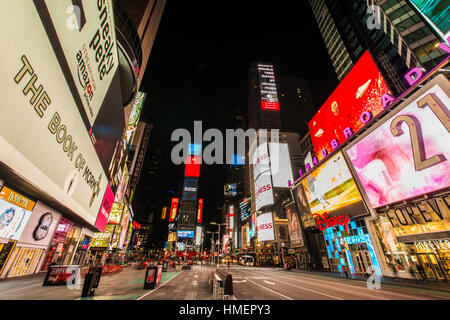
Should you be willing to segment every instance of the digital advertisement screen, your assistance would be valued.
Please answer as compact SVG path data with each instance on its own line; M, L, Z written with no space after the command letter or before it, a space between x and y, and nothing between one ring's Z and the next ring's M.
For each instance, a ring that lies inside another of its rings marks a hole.
M248 220L248 219L251 214L251 198L245 198L240 204L240 217L241 221L245 221Z
M181 198L185 201L196 201L197 197L198 189L198 183L199 179L197 178L189 177L185 177L184 181L183 194L183 198Z
M198 178L200 173L201 158L198 156L188 156L185 167L185 177L194 177Z
M292 169L289 152L288 145L287 143L269 143L270 159L271 172L272 176L273 186L281 188L289 188L289 181L294 182L293 174Z
M294 202L286 207L286 210L288 221L289 236L292 248L304 246L304 242L303 238L300 224L296 206Z
M450 1L446 0L410 0L415 7L425 16L433 27L446 39L450 32Z
M334 149L331 144L332 140L337 139L340 144L346 141L344 130L349 127L355 132L364 126L360 118L362 113L367 111L371 113L374 117L383 111L382 98L383 95L390 92L388 87L378 69L369 52L367 50L348 74L309 123L309 130L315 153L319 161L323 159L322 150L325 149L330 153Z
M114 225L107 225L104 232L102 233L95 233L90 246L92 248L104 248L108 247L114 231Z
M257 218L257 237L259 242L269 241L273 241L275 240L274 229L273 221L272 212L268 213L266 213L258 215Z
M227 197L233 197L237 196L237 184L226 184L224 187L224 195Z
M419 90L420 97L402 104L371 132L366 135L346 150L347 154L372 205L375 208L418 196L431 192L450 187L450 139L448 119L450 100L446 92L450 93L450 88L447 83L445 91L438 84Z
M177 238L194 238L194 231L177 231Z
M177 212L179 200L178 198L172 198L171 206L170 211L169 222L170 222L174 221L177 215Z
M204 201L203 199L199 199L198 204L197 222L197 223L201 223L202 222L203 208L203 201Z
M21 236L27 223L31 216L31 213L36 203L6 187L2 187L0 194L0 237L14 240L18 240Z
M109 184L108 184L103 200L95 225L96 228L103 232L105 229L108 222L109 218L114 202L114 194Z
M273 65L263 64L258 64L258 68L260 84L261 105L262 109L267 110L280 110L280 106L279 103L277 90Z
M311 211L309 207L308 199L306 197L304 190L303 185L300 183L292 192L295 201L299 210L299 215L304 227L305 228L315 227L315 220L312 216Z
M255 201L256 209L257 211L266 206L274 204L273 190L272 186L270 166L268 150L268 143L263 143L253 152L252 161L253 166Z
M363 202L362 198L355 182L341 152L339 152L324 163L301 181L312 215L318 214L323 215L326 211L330 217L340 215L357 216L366 214L367 210Z
M124 203L114 202L111 210L108 222L108 224L120 224L121 219L124 207Z

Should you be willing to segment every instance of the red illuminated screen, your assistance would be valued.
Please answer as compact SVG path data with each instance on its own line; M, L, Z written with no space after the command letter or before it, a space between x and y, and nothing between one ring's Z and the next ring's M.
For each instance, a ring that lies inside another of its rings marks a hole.
M280 110L280 107L279 102L273 102L261 101L262 109L267 110Z
M202 218L203 204L203 199L199 199L198 208L198 213L197 222L200 223L202 222Z
M174 221L176 217L177 213L177 209L179 200L178 198L173 198L172 200L170 212L169 221L170 222Z
M309 129L316 156L319 160L323 159L322 150L332 151L331 141L337 139L340 144L345 142L346 138L343 131L350 126L354 133L364 126L360 119L362 113L367 111L371 112L374 117L383 111L382 98L383 95L390 92L388 87L378 69L369 52L367 50L317 113L309 123Z
M185 177L199 177L200 168L200 164L201 162L200 157L194 156L188 156L186 163L185 170Z

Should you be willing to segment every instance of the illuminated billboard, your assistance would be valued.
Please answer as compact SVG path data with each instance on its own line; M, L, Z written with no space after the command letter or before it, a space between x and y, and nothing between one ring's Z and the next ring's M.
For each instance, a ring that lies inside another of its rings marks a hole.
M24 178L35 188L44 191L73 212L90 225L94 226L109 181L86 128L85 100L77 104L68 86L50 41L35 6L21 1L1 1L0 6L0 27L10 32L4 32L0 46L1 51L8 54L2 55L2 71L0 77L0 95L5 98L0 109L0 161ZM81 51L83 43L87 44L88 55L92 58L92 71L98 75L97 64L89 44L96 31L88 37L86 32L99 28L99 24L93 21L99 19L97 5L84 0L86 18L85 30L68 30L66 26L68 15L62 14L73 1L46 1L54 27L59 35L63 35L66 31L78 34L64 37L61 50L67 55L69 72L76 76L76 61L77 51L70 51L76 44ZM96 96L102 97L100 91L107 89L109 80L98 81ZM95 118L97 104L92 104L92 116L89 121ZM55 8L64 3L69 4L56 14ZM17 25L18 21L25 22L11 30L10 25ZM110 7L112 1L105 1L102 6ZM114 26L109 24L110 29L114 31ZM105 57L105 63L111 61ZM70 41L67 47L65 41Z
M292 192L295 201L299 210L299 212L298 212L304 228L310 228L315 226L315 221L313 217L312 216L311 211L309 207L308 199L306 197L303 187L302 183L298 184L296 188L292 190Z
M342 215L358 216L367 214L367 210L357 187L341 151L332 157L301 181L312 215L318 215L323 216L326 212L330 217Z
M108 183L108 186L105 192L100 210L98 214L97 219L94 226L101 231L105 231L106 226L108 222L109 218L114 202L114 194L111 188Z
M107 248L113 235L115 225L107 225L105 231L101 233L95 233L90 246L92 248Z
M288 222L289 235L291 246L291 248L304 246L304 242L303 238L300 224L296 206L295 203L292 203L286 207Z
M382 98L384 94L390 93L389 89L370 54L367 50L317 113L308 124L311 138L316 155L320 161L329 153L333 151L340 144L346 141L352 134L356 132L364 126L366 121L370 119L369 112L373 118L383 111Z
M267 64L258 64L259 80L260 85L261 107L264 110L280 110L280 105L279 103L277 90L274 71L273 65Z
M194 238L194 231L184 231L181 230L177 231L177 237L178 239L187 238Z
M198 156L188 156L187 159L185 167L185 177L194 177L198 178L199 176L200 170L201 158Z
M0 195L0 237L15 240L19 239L29 219L30 219L35 202L4 186L1 190Z
M185 201L196 201L197 197L198 189L198 178L190 177L185 177L184 181L183 194L182 200Z
M373 207L376 208L449 187L450 183L450 149L449 144L450 138L449 115L450 101L449 97L450 87L447 80L442 77L439 84L434 80L397 108L384 121L380 121L372 130L355 141L354 145L348 147L346 152Z
M264 207L268 205L272 205L274 202L273 192L270 167L268 149L268 144L263 142L253 153L252 162L253 166L255 201L256 209L257 211Z
M251 214L251 198L245 198L240 204L240 220L243 221L247 221Z
M117 225L120 224L121 219L124 207L124 204L119 202L114 202L111 210L108 222L108 224L113 224Z
M74 1L70 0L60 0L56 1L44 1L60 44L70 70L90 124L92 126L98 114L119 64L115 30L112 0L97 1L85 0ZM73 6L76 2L80 5Z
M169 222L170 222L174 221L177 215L177 212L179 200L178 198L172 198L171 206L169 216Z
M233 197L237 196L237 184L226 184L224 187L224 195L227 197Z
M199 199L198 204L198 210L197 219L197 223L201 223L202 222L203 206L203 201L204 201L203 199Z
M294 181L292 169L288 147L288 143L269 143L270 159L271 172L272 176L273 186L283 188L289 188L289 180L292 184Z
M415 7L421 12L426 19L439 34L445 39L449 36L450 30L450 2L447 0L410 0Z
M257 237L259 242L269 241L273 241L275 240L274 229L273 221L272 212L268 213L266 213L258 215L257 218Z

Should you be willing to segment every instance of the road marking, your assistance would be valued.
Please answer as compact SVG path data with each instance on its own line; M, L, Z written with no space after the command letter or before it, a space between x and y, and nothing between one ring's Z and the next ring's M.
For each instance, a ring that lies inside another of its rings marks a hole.
M271 285L275 285L275 282L271 282L266 280L264 280L264 282Z
M194 278L198 278L198 275L194 275Z
M265 279L269 279L266 277L253 277L251 278L258 279L262 279L260 280Z
M198 284L198 282L196 281L192 281L192 285L195 286L199 285Z
M247 282L247 280L233 280L233 283L243 283Z
M248 280L248 281L257 285L267 290L279 295L284 297L289 300L293 300L295 299L286 296L280 293L270 289L259 284L249 279Z
M302 287L294 285L291 284L283 281L278 281L286 284L287 284L291 286L299 288L305 290L309 291L322 295L330 297L334 299L340 300L344 300L344 299L330 295L323 293L310 289L309 289Z
M184 272L184 270L182 271L178 274L172 277L172 278L165 282L161 285L159 286L155 289L145 294L137 299L138 300L140 300L146 296L152 293L153 293L159 289L172 280L177 277Z

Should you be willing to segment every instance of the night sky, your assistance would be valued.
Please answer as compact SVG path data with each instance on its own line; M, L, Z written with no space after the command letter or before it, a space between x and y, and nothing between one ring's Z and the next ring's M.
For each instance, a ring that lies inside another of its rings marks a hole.
M307 1L242 1L168 1L161 22L141 89L148 94L143 119L154 124L147 152L147 159L152 153L161 152L164 158L164 165L161 171L163 183L159 186L163 192L170 190L176 191L184 173L182 166L175 166L170 163L170 151L176 143L169 140L175 128L185 128L193 132L194 120L203 120L203 131L209 128L232 129L240 127L240 121L235 120L239 109L242 113L247 114L247 77L250 63L254 61L272 62L275 66L277 75L301 77L309 81L316 107L319 108L337 86L338 81ZM219 220L217 207L222 206L227 166L209 166L203 165L201 169L199 196L205 198L205 223ZM143 194L141 190L136 195L136 203ZM140 179L147 179L144 171Z

